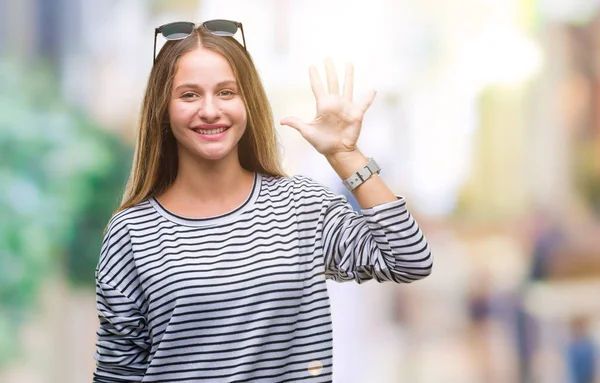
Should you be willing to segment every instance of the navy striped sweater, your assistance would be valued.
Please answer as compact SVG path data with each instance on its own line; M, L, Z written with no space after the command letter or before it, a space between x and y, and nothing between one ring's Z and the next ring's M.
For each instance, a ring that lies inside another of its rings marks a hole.
M172 214L160 205L156 199L151 199L116 214L109 223L96 272L98 313L100 324L97 334L95 383L132 382L330 382L332 378L332 330L329 301L325 280L365 282L370 279L406 283L423 278L431 273L432 259L429 246L416 222L408 212L403 198L363 211L362 217L352 209L345 198L305 177L277 178L256 174L251 194L242 205L227 214L205 219L189 219Z

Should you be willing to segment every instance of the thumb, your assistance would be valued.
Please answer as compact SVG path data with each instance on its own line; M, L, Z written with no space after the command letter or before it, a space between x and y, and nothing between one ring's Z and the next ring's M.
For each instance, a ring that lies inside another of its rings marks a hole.
M300 119L296 117L284 117L280 122L281 125L286 125L291 127L302 133L305 123Z
M377 92L376 91L372 89L365 98L360 105L363 115L371 105L375 97Z

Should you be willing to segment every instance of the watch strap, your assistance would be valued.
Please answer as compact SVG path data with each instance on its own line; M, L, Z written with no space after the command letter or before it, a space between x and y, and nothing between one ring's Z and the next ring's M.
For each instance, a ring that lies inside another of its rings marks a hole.
M354 190L357 187L363 183L368 179L374 174L379 174L381 169L378 165L373 158L369 158L367 164L361 168L350 177L343 181L344 186L350 191Z

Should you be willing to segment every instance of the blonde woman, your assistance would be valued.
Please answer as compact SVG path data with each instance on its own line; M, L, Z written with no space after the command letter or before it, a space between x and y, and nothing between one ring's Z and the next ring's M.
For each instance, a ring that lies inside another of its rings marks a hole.
M344 198L304 176L287 177L281 169L271 111L263 86L246 47L241 23L227 20L210 20L198 26L187 22L168 23L155 30L168 40L155 59L145 95L131 176L121 205L107 226L96 274L99 324L94 382L274 382L295 381L328 382L332 380L332 330L326 280L363 282L370 279L408 283L428 276L433 265L429 246L402 198L395 195L379 177L377 162L364 156L356 146L364 114L374 98L374 92L361 102L353 102L353 67L347 67L342 92L332 62L326 61L327 87L321 83L315 67L310 68L310 82L318 105L315 120L306 123L296 118L285 118L280 122L295 129L325 157L360 204L363 215L357 215ZM241 30L243 45L231 37Z

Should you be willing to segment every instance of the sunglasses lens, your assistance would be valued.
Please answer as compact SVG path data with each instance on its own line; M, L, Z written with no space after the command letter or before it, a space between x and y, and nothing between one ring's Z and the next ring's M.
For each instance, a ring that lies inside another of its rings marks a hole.
M161 32L164 37L169 40L174 40L183 39L189 36L193 31L195 27L195 23L185 22L176 22L174 23L167 24L161 27Z
M203 25L210 31L214 34L221 36L233 36L237 32L238 26L234 22L226 20L212 20L210 21L206 21Z

